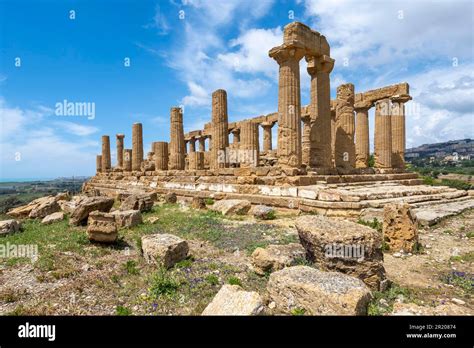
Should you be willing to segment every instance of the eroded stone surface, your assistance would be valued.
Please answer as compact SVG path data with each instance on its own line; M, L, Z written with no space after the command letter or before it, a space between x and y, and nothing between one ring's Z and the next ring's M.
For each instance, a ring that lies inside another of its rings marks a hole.
M112 213L115 217L115 221L118 227L133 227L142 223L142 216L140 210L127 210L123 211L115 211Z
M253 291L244 291L240 286L224 284L212 301L205 309L201 315L257 315L263 310L263 303L262 299L258 293Z
M64 219L64 212L56 212L54 213L53 213L44 217L41 222L43 224L48 224L61 221Z
M262 275L276 271L287 267L296 265L296 263L305 259L305 250L301 244L293 243L286 245L270 245L264 248L257 248L252 254L252 265L256 273Z
M415 220L413 216L409 204L388 204L384 206L383 231L384 239L391 251L398 251L402 250L408 253L414 251L418 243L418 234Z
M6 220L0 221L0 236L14 233L20 231L22 227L20 222L16 220L12 219L8 220Z
M116 223L115 222L115 216L110 213L101 212L97 211L94 211L89 214L88 218L88 222L87 233L89 240L96 242L107 243L112 243L116 241L118 236Z
M69 222L70 225L76 225L85 224L90 213L94 211L104 212L108 212L112 207L114 203L114 199L105 197L88 197L81 200L73 210L70 217Z
M209 206L210 210L219 212L225 215L229 215L234 214L241 215L245 214L249 211L251 207L251 203L247 200L232 199L230 200L221 200L214 203L213 205Z
M142 237L142 245L143 255L147 262L160 264L167 268L171 267L176 263L186 258L189 251L188 242L176 236L169 234L154 234L152 235L147 235Z
M126 198L122 203L119 209L123 211L134 210L138 210L142 212L150 211L153 206L153 194L133 194Z

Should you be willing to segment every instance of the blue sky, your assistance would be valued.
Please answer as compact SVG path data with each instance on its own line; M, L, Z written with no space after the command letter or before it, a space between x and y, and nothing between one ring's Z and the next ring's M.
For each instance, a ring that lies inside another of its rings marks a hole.
M50 177L95 174L95 154L100 153L100 135L110 134L114 164L115 133L126 133L125 146L131 148L131 124L138 121L143 122L145 151L149 151L151 142L169 139L169 108L178 105L184 106L185 131L201 128L210 118L210 95L214 89L223 88L228 92L229 119L234 120L273 112L277 109L278 65L267 55L268 49L281 43L283 26L294 20L302 21L327 37L336 64L331 76L331 90L334 98L337 84L353 82L357 92L405 81L410 84L413 101L407 104L407 146L474 136L474 112L473 1L422 0L418 1L344 0L334 1L269 1L128 0L36 1L0 0L0 95L1 139L0 178ZM83 116L59 116L55 114L55 104L64 100L95 103L95 119ZM301 64L302 103L309 102L309 80L304 60ZM124 63L127 58L131 60L128 68Z

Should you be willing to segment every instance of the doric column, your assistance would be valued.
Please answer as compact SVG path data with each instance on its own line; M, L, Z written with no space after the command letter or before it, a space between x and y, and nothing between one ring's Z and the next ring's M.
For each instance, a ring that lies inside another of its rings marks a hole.
M405 168L405 160L404 160L406 141L405 116L405 110L404 103L412 99L407 95L398 95L391 98L392 105L391 112L392 148L392 168Z
M199 152L205 152L205 142L206 138L204 136L200 136L199 138L198 136L198 140L199 144L198 143L199 148Z
M154 154L155 170L167 170L168 168L168 143L166 142L153 142L152 146Z
M302 164L306 166L310 166L311 160L311 119L310 115L305 115L305 116L301 118L303 123L302 136Z
M102 171L102 155L97 155L96 158L96 172L98 173Z
M228 135L228 125L227 102L227 94L225 90L219 89L212 93L212 141L211 160L210 164L212 169L223 168L228 167L226 156L226 150L229 146Z
M126 171L131 171L132 169L132 156L133 150L131 149L124 149L123 156L123 170Z
M330 95L330 80L329 75L334 66L334 59L324 55L318 58L311 56L307 56L306 60L308 64L307 70L311 77L310 106L309 108L311 121L310 130L310 159L309 164L311 167L328 168L332 167L331 152L331 118Z
M168 168L172 170L185 170L185 145L183 125L183 116L182 109L178 107L172 107L170 114L170 126L169 161Z
M279 82L278 105L278 146L277 151L278 157L278 161L281 166L296 167L300 167L302 162L301 116L300 78L299 63L305 52L304 48L293 45L284 44L280 46L272 48L269 53L270 57L276 60L279 65Z
M354 85L350 83L341 85L337 88L336 121L336 132L335 157L336 167L348 169L355 168L355 144L354 140L355 130L354 105Z
M336 116L335 105L334 103L334 108L331 108L331 161L333 168L335 165L335 152L336 132Z
M239 161L241 167L254 167L258 166L259 160L259 140L258 123L257 123L250 120L241 122L241 139L239 147Z
M140 171L141 167L141 163L143 162L143 144L142 123L134 123L132 127L132 171Z
M195 137L191 137L189 140L189 152L193 152L197 151L195 150L195 146L196 138Z
M124 143L124 139L125 135L123 134L116 134L116 138L117 156L117 167L122 168L123 166L123 155Z
M189 170L200 170L204 169L204 152L190 152L188 156L188 161L189 159L188 166Z
M274 124L273 122L264 122L260 124L262 126L263 130L263 151L267 152L272 150L272 128Z
M383 99L376 102L375 111L374 147L375 167L380 168L391 168L392 164L392 132L391 127L390 104L390 99Z
M239 128L236 127L232 129L231 132L233 136L233 144L235 144L236 145L240 143L240 128Z
M103 136L102 137L102 161L101 170L105 172L111 169L111 163L110 144L110 140L109 136L105 135Z
M354 107L356 114L355 147L356 145L356 168L367 168L370 154L369 129L369 123L368 114L369 110L372 106L372 103L368 102L361 101L355 103Z

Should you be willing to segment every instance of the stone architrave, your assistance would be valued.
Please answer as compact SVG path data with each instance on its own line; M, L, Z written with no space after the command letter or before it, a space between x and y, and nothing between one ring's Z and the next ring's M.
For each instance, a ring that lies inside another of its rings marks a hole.
M169 154L168 147L168 143L166 142L153 142L153 147L155 166L155 170L167 170L168 168L168 159L169 161L168 154Z
M228 167L226 152L229 146L228 131L227 97L226 91L222 89L212 92L212 139L211 160L210 164L212 169L224 168Z
M132 127L132 171L140 171L143 160L143 138L142 123L134 123Z
M350 83L341 85L337 88L336 121L336 132L335 155L336 168L350 169L355 168L355 144L354 140L355 130L354 105L354 85Z
M185 144L183 126L183 116L182 109L178 107L172 107L170 114L170 132L169 155L169 161L168 168L171 170L185 170Z
M378 168L392 168L392 132L391 125L390 104L390 100L388 99L383 99L376 102L375 109L374 151L375 167Z

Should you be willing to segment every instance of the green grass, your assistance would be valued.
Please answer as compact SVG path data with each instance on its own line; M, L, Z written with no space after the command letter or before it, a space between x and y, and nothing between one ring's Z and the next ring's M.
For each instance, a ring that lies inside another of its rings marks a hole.
M464 272L452 271L448 273L441 276L441 280L446 284L450 284L463 290L467 293L471 295L473 294L474 275Z
M214 204L214 200L210 198L205 198L205 200L204 200L206 205L210 205Z
M468 262L474 262L474 252L469 252L458 256L454 256L450 257L450 261L461 262L461 261Z
M162 296L172 296L176 294L182 283L181 281L174 276L163 267L160 267L156 273L151 277L150 286L148 291L151 298L156 299Z
M358 220L357 223L370 227L377 230L377 231L382 232L383 224L382 222L378 221L377 217L376 219L375 217L372 221L368 221L361 219Z
M127 308L128 307L120 306L120 305L116 307L116 315L121 316L130 316L132 313L131 309Z
M242 285L242 283L240 279L234 276L232 276L228 278L228 284L233 285L243 286Z
M133 260L129 260L125 263L124 264L124 268L128 275L138 275L140 272L138 268L137 267L137 262Z
M369 304L368 309L368 315L382 315L393 312L393 305L395 301L399 295L403 295L404 299L409 302L412 302L416 300L413 293L410 289L401 287L395 284L391 284L393 285L387 290L383 292L377 291L373 292L373 298ZM383 299L387 302L387 306L380 306L380 300Z
M291 315L296 316L301 316L305 315L306 311L304 308L293 308L291 311Z
M471 232L466 233L466 237L469 238L474 238L474 231L469 231Z
M205 278L207 282L211 285L217 285L219 284L219 280L217 276L215 274L211 274L207 276L205 277L207 278Z

